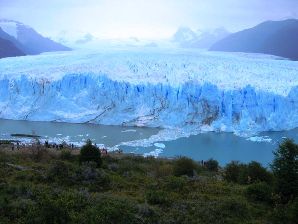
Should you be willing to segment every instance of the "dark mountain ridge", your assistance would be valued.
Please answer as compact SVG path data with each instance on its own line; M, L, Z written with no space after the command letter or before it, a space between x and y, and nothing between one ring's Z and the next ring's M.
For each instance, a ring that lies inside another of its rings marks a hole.
M2 19L0 22L0 28L2 28L0 33L0 37L4 39L8 40L14 44L19 49L26 54L32 55L39 54L44 52L61 51L67 51L71 50L71 49L63 45L43 36L37 32L32 28L17 21L11 20ZM11 32L5 32L7 31L3 28L7 28Z
M255 53L261 53L274 55L283 57L288 58L294 60L298 60L298 20L294 19L289 19L282 21L268 21L260 24L252 28L241 31L230 35L214 44L210 49L212 51L238 52Z

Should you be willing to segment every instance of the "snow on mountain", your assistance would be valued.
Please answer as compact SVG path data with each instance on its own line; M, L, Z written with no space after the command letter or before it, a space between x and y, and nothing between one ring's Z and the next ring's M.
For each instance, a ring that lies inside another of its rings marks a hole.
M147 48L156 47L160 46L152 40L145 40L141 39L141 40L135 37L132 37L124 39L102 39L95 36L89 33L86 33L78 31L61 31L54 39L57 41L71 47L75 49L81 49L88 50L97 49L101 50L104 48L109 48L107 49L113 48L134 47L138 48L139 47L149 47Z
M204 52L204 51L146 49L148 50L125 50L121 51L105 50L99 52L87 52L77 51L16 58L0 59L0 118L46 121L83 122L100 124L138 126L205 130L213 131L254 132L269 130L282 130L298 127L298 63L286 60L278 60L270 56L227 53Z
M187 27L180 27L176 32L173 37L173 41L175 42L182 43L187 42L191 42L197 38L197 34L191 29Z
M173 42L177 43L180 47L187 48L197 48L206 49L210 48L213 44L222 39L226 37L230 34L227 30L223 28L219 28L212 30L199 30L196 32L191 29L187 27L182 27L177 30L172 39Z
M0 21L0 26L4 32L17 39L18 35L18 26L21 25L25 25L23 24L15 21L3 19L1 20Z
M41 35L32 28L19 22L13 20L1 19L0 20L0 28L6 33L15 38L19 43L22 47L20 50L27 54L39 54L44 52L61 51L66 51L71 50L70 48L66 47L61 44L57 43L52 40Z

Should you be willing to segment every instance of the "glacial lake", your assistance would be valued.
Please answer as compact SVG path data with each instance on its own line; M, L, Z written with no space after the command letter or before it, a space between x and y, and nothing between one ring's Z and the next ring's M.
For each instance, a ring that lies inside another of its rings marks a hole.
M116 145L126 153L132 153L162 157L186 156L198 161L205 160L212 158L218 160L221 166L233 160L244 162L257 161L266 166L273 160L273 151L277 148L279 143L286 137L291 138L298 142L298 129L288 131L274 132L264 132L251 138L239 137L231 133L216 133L212 132L204 133L188 137L182 137L175 140L167 141L157 141L147 148L141 145L133 146L122 145L123 142L129 142L137 140L140 142L158 134L162 129L134 127L111 126L88 124L75 124L65 123L43 122L20 121L6 120L0 119L0 139L16 139L29 143L31 139L11 137L11 134L35 134L41 136L41 142L47 139L51 142L61 143L63 141L79 145L89 139L98 144L103 144L107 147L112 147Z

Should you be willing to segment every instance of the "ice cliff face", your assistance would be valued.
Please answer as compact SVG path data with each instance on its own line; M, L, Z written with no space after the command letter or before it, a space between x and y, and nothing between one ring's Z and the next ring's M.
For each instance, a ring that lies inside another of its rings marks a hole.
M241 132L255 132L267 130L280 130L298 127L298 63L264 56L183 51L185 52L147 52L127 51L123 50L116 52L110 51L98 53L73 52L3 59L0 60L0 118L46 121L85 122L101 124L174 128L189 128Z

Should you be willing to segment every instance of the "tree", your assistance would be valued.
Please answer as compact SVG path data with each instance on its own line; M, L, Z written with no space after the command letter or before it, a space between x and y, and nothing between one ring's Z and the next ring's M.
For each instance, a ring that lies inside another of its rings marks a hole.
M187 175L188 176L193 176L194 174L194 170L196 170L197 166L193 160L186 157L179 157L174 163L174 175L177 176Z
M213 159L208 159L210 160L206 161L205 165L208 170L211 171L217 172L219 167L218 161L217 161Z
M79 160L80 160L80 163L87 162L94 162L96 163L98 167L100 167L102 163L100 150L96 146L92 145L92 141L91 140L87 140L86 144L81 148Z
M247 167L247 176L249 180L250 183L265 182L268 184L272 184L273 178L271 173L259 163L255 161L253 161L249 163Z
M247 170L247 166L238 162L239 161L233 161L228 164L227 164L225 168L225 172L224 179L229 182L239 183L242 184L246 183L246 178L245 178Z
M298 145L294 143L294 141L289 139L285 139L279 146L278 150L274 154L275 157L271 166L274 175L276 179L276 183L275 188L277 193L280 195L282 203L286 203L290 200L296 198L298 194Z
M272 202L272 192L273 192L272 188L269 184L262 182L257 182L259 183L255 183L248 186L245 192L247 198L251 200L256 201L270 203Z

